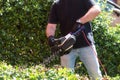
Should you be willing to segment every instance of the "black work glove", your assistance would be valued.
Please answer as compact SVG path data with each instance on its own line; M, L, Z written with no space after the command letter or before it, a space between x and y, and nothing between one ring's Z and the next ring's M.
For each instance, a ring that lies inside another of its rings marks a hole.
M72 34L76 37L80 35L82 31L86 30L85 29L85 28L84 24L80 23L81 22L76 22L74 25L72 30Z
M48 39L48 45L51 47L55 45L55 40L54 36L49 36Z
M55 40L54 36L49 36L48 39L48 44L50 47L51 51L53 54L60 49L57 47L57 42Z
M77 30L83 26L83 24L79 22L76 22L73 27L72 31L73 33L77 31Z

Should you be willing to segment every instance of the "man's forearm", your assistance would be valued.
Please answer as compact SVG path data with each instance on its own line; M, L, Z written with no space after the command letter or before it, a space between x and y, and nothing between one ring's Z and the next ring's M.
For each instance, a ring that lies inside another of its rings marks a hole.
M56 26L56 24L48 24L46 30L46 35L47 37L52 36L56 35L55 34Z
M96 5L91 8L89 10L84 16L79 19L82 24L83 22L83 24L92 20L97 16L98 16L98 15L101 11L100 7Z

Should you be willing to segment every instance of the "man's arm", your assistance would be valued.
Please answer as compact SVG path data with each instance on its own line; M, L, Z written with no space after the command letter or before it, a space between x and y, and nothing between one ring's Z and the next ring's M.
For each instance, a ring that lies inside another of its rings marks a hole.
M48 23L46 29L46 35L47 37L52 36L56 35L55 34L56 26L58 24L52 24Z
M98 16L98 15L101 11L100 7L97 5L95 5L91 7L85 15L78 20L79 23L79 21L83 24L92 20L97 16Z

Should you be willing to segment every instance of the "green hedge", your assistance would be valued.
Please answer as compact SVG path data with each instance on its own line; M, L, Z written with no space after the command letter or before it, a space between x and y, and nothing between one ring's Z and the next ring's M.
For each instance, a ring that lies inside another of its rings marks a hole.
M10 65L5 64L7 63L1 62L0 63L0 80L81 80L85 78L86 77L81 77L77 74L75 74L71 71L65 68L60 68L60 67L56 69L54 68L56 67L49 69L45 68L41 65L39 65L33 66L28 68L24 66L22 67L16 67L18 66L14 67Z
M50 6L52 2L51 0L28 0L30 1L22 0L5 0L1 0L0 3L0 60L3 61L7 62L8 64L17 65L31 65L40 64L43 60L43 58L46 58L50 53L49 47L47 46L47 42L45 34L45 27L47 23L47 20L49 12ZM108 14L103 12L102 14L93 21L94 28L93 28L95 39L99 57L106 69L108 73L108 74L113 76L119 74L120 72L120 60L119 62L120 56L120 42L118 38L116 36L120 35L119 31L115 31L116 33L110 33L110 32L108 28L110 21ZM54 65L57 62L53 62ZM83 70L84 73L84 69L80 69ZM116 35L117 32L118 35Z
M113 76L120 73L120 44L119 46L120 42L120 37L119 39L120 31L120 26L112 27L110 27L110 22L111 24L112 18L109 16L111 15L106 12L102 12L98 18L93 21L94 28L93 28L95 40L96 42L97 51L99 56L99 58L103 64L103 65L108 73L109 75Z
M49 69L48 67L48 69L41 65L37 65L29 67L29 68L25 66L19 67L17 66L13 67L13 66L9 64L9 65L4 62L0 62L0 80L88 80L88 76L82 74L82 76L81 76L78 74L73 73L73 72L68 69L59 67L58 66L54 66L54 67ZM119 80L120 76L119 75L115 77L104 76L105 79L108 80Z
M45 33L45 26L47 22L47 18L50 7L49 9L50 4L51 6L52 1L50 0L28 0L30 1L22 0L1 0L0 3L0 59L3 60L7 61L9 63L14 64L12 65L19 64L24 64L29 63L27 64L35 63L39 63L41 62L43 57L44 57L49 53Z

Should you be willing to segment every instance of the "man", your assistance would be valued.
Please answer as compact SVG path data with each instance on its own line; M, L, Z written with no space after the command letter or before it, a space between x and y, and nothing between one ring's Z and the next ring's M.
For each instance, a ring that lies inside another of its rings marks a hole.
M78 24L81 25L85 26L84 34L82 33L76 38L76 42L73 47L69 54L64 54L66 55L61 56L61 65L63 66L74 70L75 60L77 56L79 56L81 61L83 62L88 72L90 77L93 80L97 80L95 79L101 80L102 78L101 72L99 66L98 60L96 54L95 55L96 50L94 44L94 42L92 32L90 21L94 19L101 11L99 7L94 1L95 0L56 0L53 4L51 8L48 20L48 22L46 30L46 36L48 37L49 45L52 46L54 45L54 37L56 29L57 24L60 24L60 30L63 37L72 31L73 31L73 27L75 27L74 25ZM89 42L90 44L87 43L87 41ZM85 38L86 36L87 38L87 40ZM84 35L85 33L85 36Z

